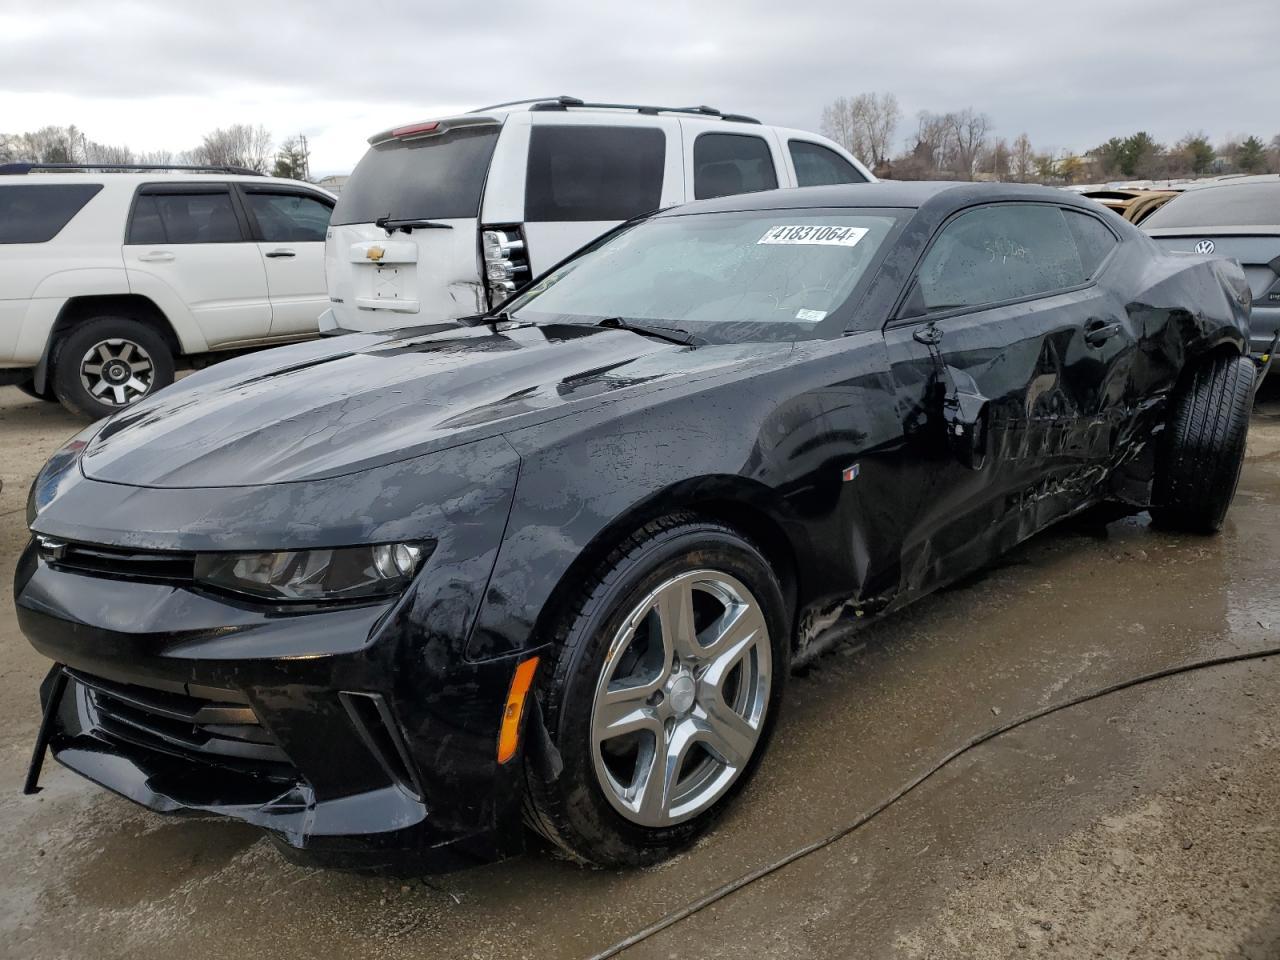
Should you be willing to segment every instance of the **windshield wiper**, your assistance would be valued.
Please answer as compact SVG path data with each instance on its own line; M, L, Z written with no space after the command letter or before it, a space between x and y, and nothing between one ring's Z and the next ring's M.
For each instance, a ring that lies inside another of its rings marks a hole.
M423 219L400 219L392 218L389 214L374 220L375 226L384 229L389 235L397 230L408 233L415 229L453 229L453 225L445 223Z
M654 337L678 344L693 346L704 345L707 341L700 337L680 328L666 326L637 323L622 317L609 317L599 321L597 325L605 327L633 332L641 335Z

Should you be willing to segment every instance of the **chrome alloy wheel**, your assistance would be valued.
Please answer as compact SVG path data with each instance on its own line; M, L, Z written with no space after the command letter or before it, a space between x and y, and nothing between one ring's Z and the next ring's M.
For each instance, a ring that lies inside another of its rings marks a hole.
M595 773L609 801L628 820L646 827L667 827L698 815L722 797L750 760L763 728L770 690L771 646L763 610L747 588L735 578L719 571L699 570L679 575L660 585L632 610L609 646L594 699L591 735Z
M110 338L97 343L84 354L80 363L79 373L82 384L90 396L109 406L124 407L147 395L152 389L155 374L151 356L141 345L123 338Z

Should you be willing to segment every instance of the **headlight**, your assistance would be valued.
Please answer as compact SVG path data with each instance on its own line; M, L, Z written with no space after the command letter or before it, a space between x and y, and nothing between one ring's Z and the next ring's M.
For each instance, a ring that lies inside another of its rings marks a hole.
M397 594L406 588L434 546L431 541L300 551L198 554L195 561L194 575L197 582L210 587L270 600L315 602L383 597Z
M26 507L26 519L28 528L34 522L38 514L56 495L60 481L79 461L86 447L103 425L103 421L98 421L77 434L56 451L39 471L29 490Z

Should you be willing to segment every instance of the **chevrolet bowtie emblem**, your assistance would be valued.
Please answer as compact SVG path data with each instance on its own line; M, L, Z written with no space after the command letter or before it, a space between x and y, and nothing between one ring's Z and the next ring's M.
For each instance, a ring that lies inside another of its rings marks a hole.
M368 248L366 252L367 258L372 261L379 261L385 256L385 250L380 246L375 245Z

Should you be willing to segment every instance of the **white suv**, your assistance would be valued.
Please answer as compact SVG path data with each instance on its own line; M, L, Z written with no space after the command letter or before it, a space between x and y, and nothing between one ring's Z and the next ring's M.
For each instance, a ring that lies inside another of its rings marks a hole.
M874 181L870 171L838 145L813 133L762 125L751 118L721 113L709 107L674 108L586 103L576 98L562 97L494 105L464 115L400 126L370 138L371 146L342 189L327 237L325 266L331 304L320 320L322 333L371 330L472 315L491 309L523 284L617 224L657 209L687 201L777 188Z
M93 418L109 415L173 381L176 362L203 363L212 352L253 348L317 336L318 316L326 305L323 241L334 203L333 195L305 183L254 175L250 171L203 173L132 167L136 172L92 173L81 167L43 174L51 165L9 164L0 167L0 381Z

